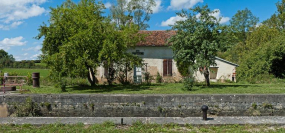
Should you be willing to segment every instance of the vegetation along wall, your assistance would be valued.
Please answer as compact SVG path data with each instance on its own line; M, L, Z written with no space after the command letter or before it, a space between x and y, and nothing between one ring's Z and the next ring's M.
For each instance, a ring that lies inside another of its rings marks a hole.
M285 116L285 108L284 110L285 102L284 95L109 95L93 94L91 95L87 94L65 95L61 94L47 95L17 95L5 95L0 97L0 117L13 116L49 116L72 117L188 117L201 116L201 105L209 105L208 115L217 116L268 116L272 115L277 116Z

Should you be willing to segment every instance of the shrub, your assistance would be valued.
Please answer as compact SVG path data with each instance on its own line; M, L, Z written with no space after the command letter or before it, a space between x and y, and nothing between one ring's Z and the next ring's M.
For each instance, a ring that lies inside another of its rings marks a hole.
M130 80L129 82L126 78L126 74L122 72L121 71L118 75L118 78L117 78L120 83L124 85L130 84Z
M52 80L47 77L43 78L40 78L40 84L46 86L52 86L54 83L51 81Z
M156 83L162 83L162 77L159 72L157 72L156 81Z
M29 86L33 84L32 75L31 73L28 73L27 78L27 85L29 85Z
M183 84L184 88L190 91L191 90L192 90L194 83L194 77L190 76L186 76L188 77L184 77L183 80Z
M86 86L90 86L90 84L87 79L81 78L76 78L76 80L75 78L76 82L74 82L76 86L77 85L82 87Z
M153 78L150 74L149 72L145 72L144 74L144 78L147 85L150 85Z
M66 90L67 82L65 78L61 78L56 84L55 82L55 87L58 88L59 88L63 91L61 92L66 92Z

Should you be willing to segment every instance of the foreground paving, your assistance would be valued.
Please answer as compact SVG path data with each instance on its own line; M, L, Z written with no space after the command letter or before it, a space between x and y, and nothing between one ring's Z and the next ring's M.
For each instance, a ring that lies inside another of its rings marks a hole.
M110 121L116 124L125 124L129 125L137 121L141 121L144 123L151 123L162 124L173 123L180 124L203 125L223 125L228 124L230 125L235 124L246 125L244 124L257 125L263 125L267 124L272 125L285 125L285 117L275 116L262 116L258 117L216 117L210 118L209 117L207 121L203 121L201 117L184 117L186 118L178 117L12 117L0 118L0 124L18 124L16 125L27 124L37 125L50 124L58 123L67 124L73 124L82 123L87 125L92 124L99 124L103 123L107 121Z

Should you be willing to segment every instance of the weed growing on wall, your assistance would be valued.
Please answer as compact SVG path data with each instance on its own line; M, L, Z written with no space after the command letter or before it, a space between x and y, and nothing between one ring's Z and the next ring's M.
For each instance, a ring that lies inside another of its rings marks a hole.
M37 116L41 116L41 113L40 108L37 103L33 102L31 98L32 97L30 97L26 98L26 101L22 104L14 104L14 108L15 110L14 114L18 117L26 117Z

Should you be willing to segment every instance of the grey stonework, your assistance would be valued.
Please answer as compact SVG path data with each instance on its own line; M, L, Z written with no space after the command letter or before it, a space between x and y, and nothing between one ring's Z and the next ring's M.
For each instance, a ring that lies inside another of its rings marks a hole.
M129 95L123 94L115 95L93 94L61 94L39 95L24 95L21 94L17 95L0 95L0 111L6 108L8 116L15 116L15 113L26 110L19 110L19 107L26 104L28 98L32 100L33 109L38 108L36 116L53 117L197 117L202 115L201 108L202 105L208 105L209 107L208 114L215 116L285 116L285 108L284 110L285 100L284 95L163 95L159 94L155 95ZM5 111L1 111L0 117L2 113Z

